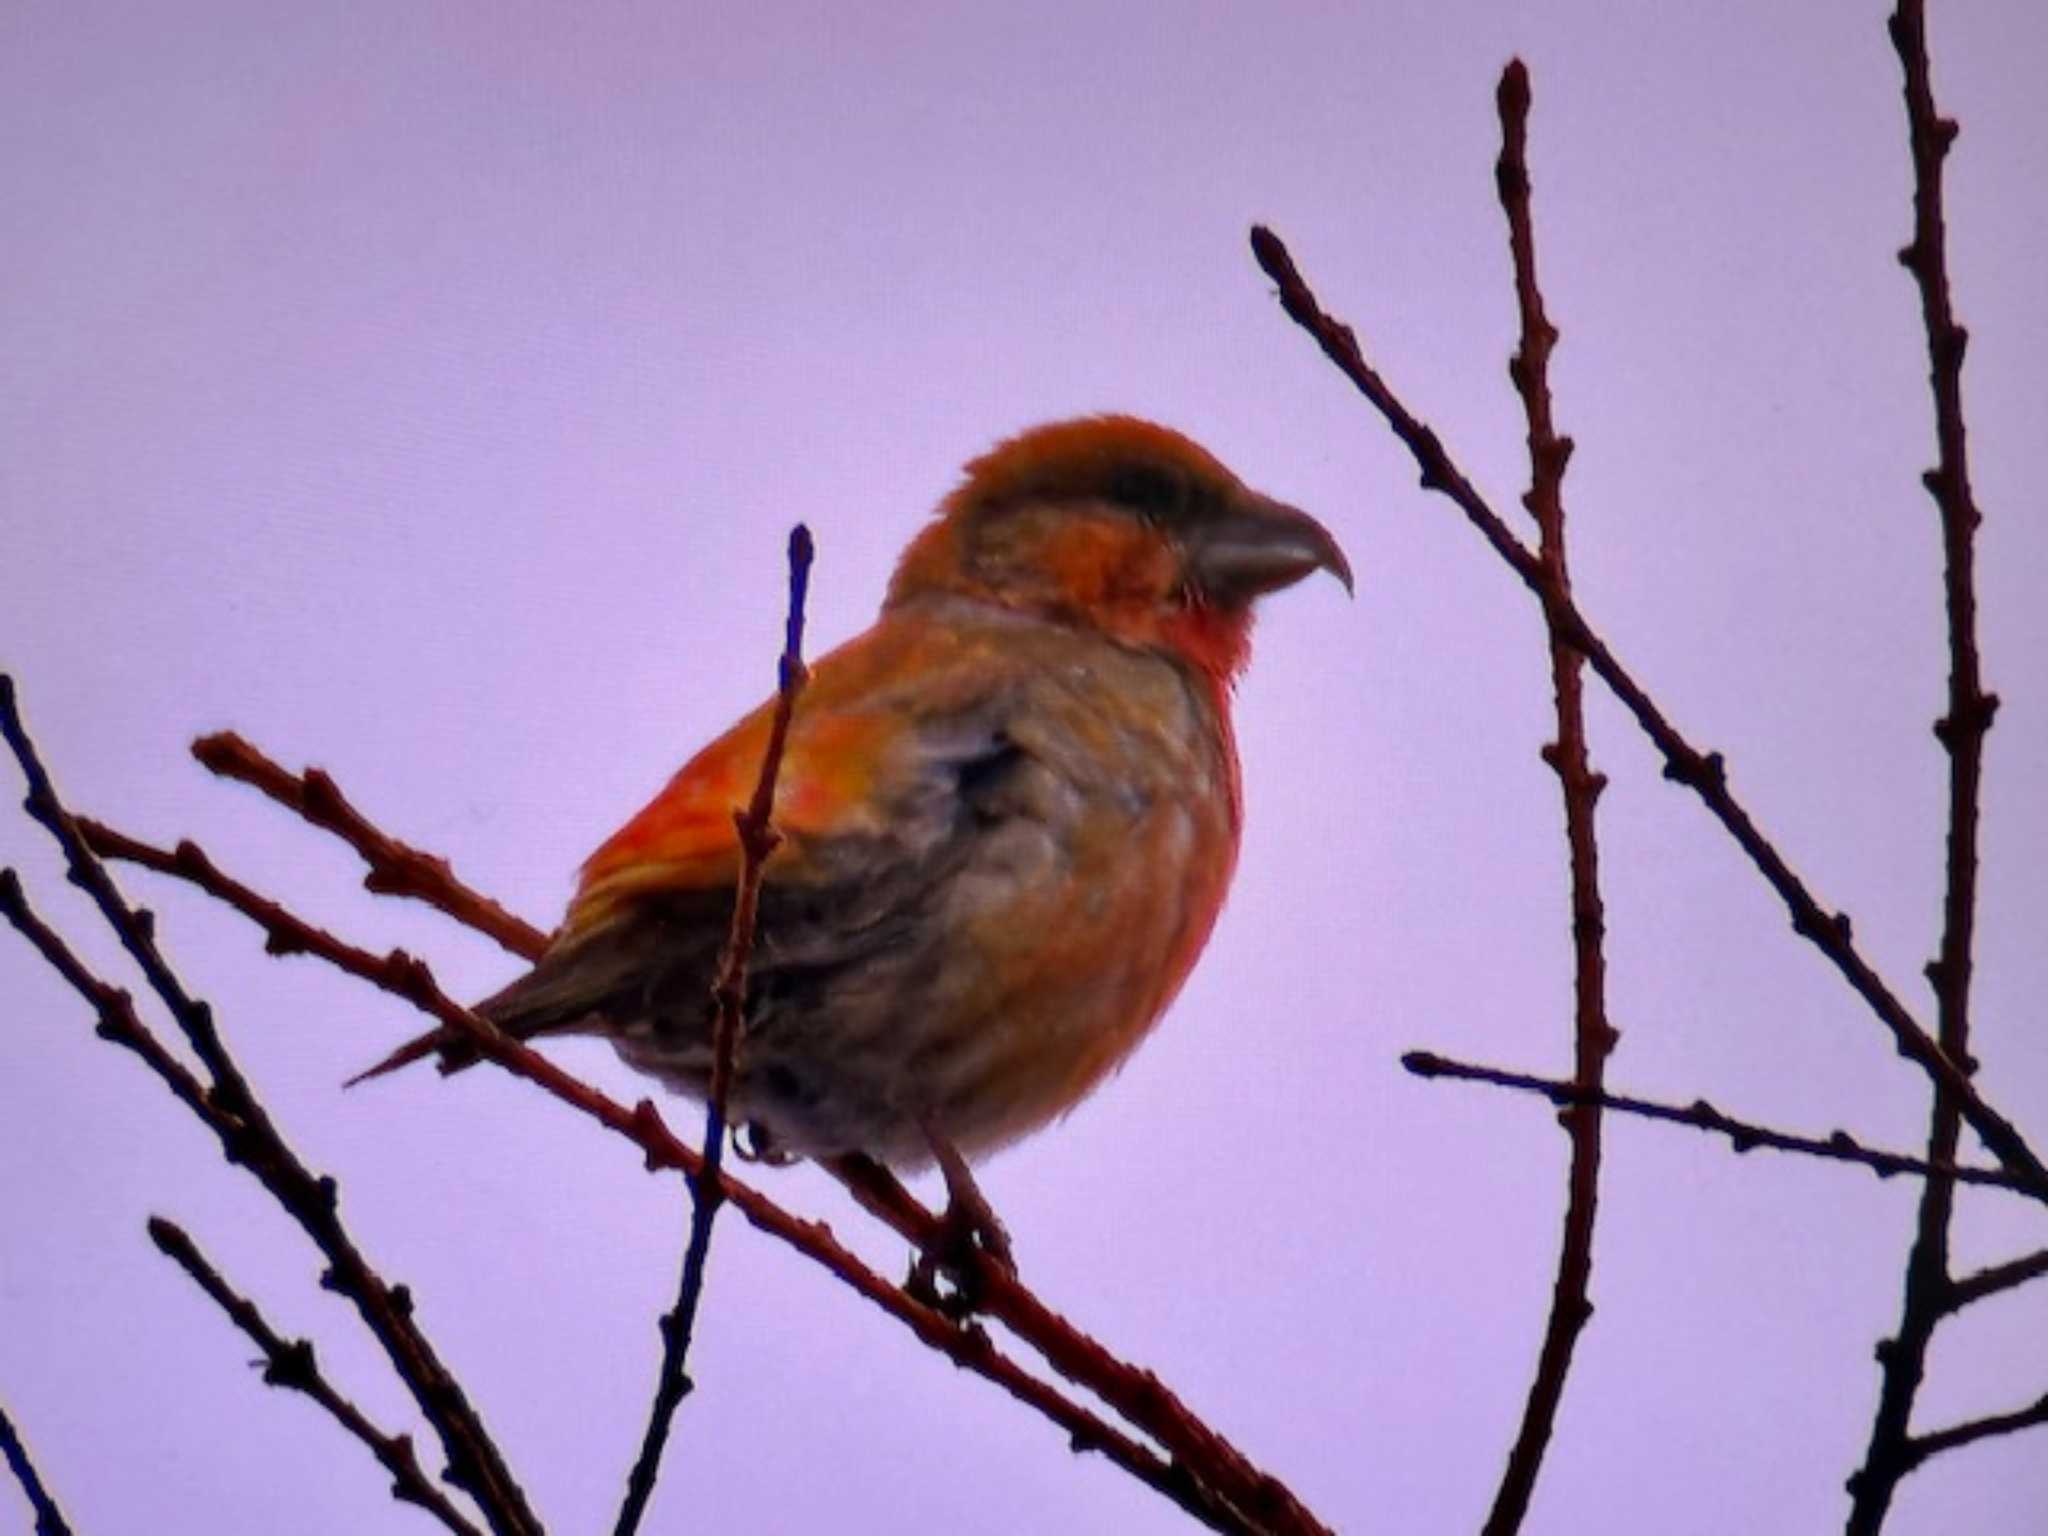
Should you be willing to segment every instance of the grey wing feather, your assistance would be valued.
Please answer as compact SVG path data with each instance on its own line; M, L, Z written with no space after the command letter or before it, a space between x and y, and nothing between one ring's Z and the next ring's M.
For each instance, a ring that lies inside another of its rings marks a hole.
M761 896L758 938L749 978L749 1028L774 1029L775 1017L794 1005L800 1013L817 1006L855 975L911 965L917 931L976 841L973 835L1026 809L1016 802L1033 766L1031 755L1003 728L1010 701L994 699L923 738L924 765L908 798L882 819L889 833L846 837L817 852L818 876L797 883L768 866ZM734 893L727 891L668 892L646 896L630 914L573 944L553 943L528 973L475 1005L477 1012L516 1038L580 1032L636 1036L687 1051L709 1040L709 989L729 927ZM376 1076L428 1054L439 1054L443 1071L457 1071L478 1059L474 1046L436 1030L409 1043L354 1080Z

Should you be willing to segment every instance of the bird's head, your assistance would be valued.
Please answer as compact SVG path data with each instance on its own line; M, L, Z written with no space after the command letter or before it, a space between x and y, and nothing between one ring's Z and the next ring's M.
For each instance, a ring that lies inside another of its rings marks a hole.
M888 609L937 593L964 596L1098 630L1120 643L1165 651L1224 679L1244 665L1254 600L1325 569L1351 590L1351 568L1330 532L1307 514L1251 490L1204 448L1168 428L1128 416L1097 416L1040 426L1004 442L967 465L962 483L940 505L938 516L905 551L889 590Z

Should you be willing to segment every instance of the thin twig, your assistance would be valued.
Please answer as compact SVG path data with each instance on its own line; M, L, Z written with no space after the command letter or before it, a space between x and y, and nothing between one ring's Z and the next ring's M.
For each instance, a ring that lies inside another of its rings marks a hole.
M156 1215L147 1224L153 1243L185 1272L229 1319L265 1353L264 1384L302 1393L326 1411L344 1430L365 1445L392 1477L391 1496L429 1511L448 1529L466 1536L481 1536L478 1530L421 1471L409 1435L384 1433L321 1374L311 1340L287 1340L274 1331L254 1304L235 1291L179 1225Z
M297 813L308 822L339 837L363 859L367 867L362 886L373 893L420 900L490 938L515 955L534 960L545 947L548 935L458 879L447 859L429 854L382 833L363 818L324 771L311 767L301 775L292 775L234 732L220 732L194 741L191 755L213 774L243 783Z
M1984 740L1999 701L1983 689L1976 634L1975 533L1980 520L1969 479L1960 375L1968 336L1954 318L1948 279L1943 208L1943 166L1959 127L1940 115L1933 96L1923 0L1901 0L1887 26L1901 65L1913 174L1913 235L1898 257L1917 282L1929 354L1939 461L1923 478L1941 520L1950 672L1946 712L1933 727L1950 760L1943 931L1937 956L1925 969L1937 1000L1937 1037L1948 1058L1973 1071L1969 1018L1977 889L1979 808ZM1880 1349L1881 1390L1864 1464L1851 1481L1850 1536L1871 1536L1881 1527L1899 1479L1928 1454L1926 1441L1910 1439L1910 1420L1932 1338L1950 1300L1949 1239L1955 1193L1948 1180L1936 1177L1922 1191L1913 1246L1908 1256L1899 1329ZM1928 1157L1934 1163L1952 1162L1958 1145L1963 1106L1937 1083L1930 1118Z
M129 993L106 982L90 971L28 904L16 870L0 869L0 912L58 974L94 1008L98 1037L134 1052L181 1103L225 1140L239 1129L236 1121L213 1102L205 1085L142 1024Z
M566 1072L532 1048L505 1035L441 991L425 964L400 949L379 955L341 940L222 872L198 845L186 840L171 852L82 818L81 828L107 856L127 860L189 882L261 927L270 953L311 955L401 998L454 1031L465 1031L482 1055L633 1143L651 1170L674 1170L691 1179L702 1173L701 1155L674 1136L650 1100L628 1108ZM964 1328L873 1271L836 1239L827 1224L798 1217L728 1172L721 1179L724 1195L754 1227L800 1251L910 1329L922 1342L1037 1410L1065 1432L1076 1452L1096 1451L1206 1524L1223 1531L1322 1531L1314 1518L1255 1520L1226 1504L1217 1491L1232 1478L1198 1454L1167 1462L1091 1411L1019 1367L976 1328ZM1097 1390L1087 1371L1073 1368L1096 1350L1125 1374L1119 1395L1141 1395L1132 1382L1157 1382L1148 1373L1120 1362L1034 1299L1041 1315L1035 1322L1026 1308L1006 1305L1004 1319L1025 1318L1014 1330L1086 1389ZM938 1252L944 1237L939 1219L883 1173L894 1195L882 1201L885 1220L907 1239ZM1168 1394L1159 1412L1185 1414L1192 1426L1174 1439L1199 1449L1206 1435L1225 1445Z
M31 911L12 871L0 875L0 909L98 1013L100 1034L134 1050L217 1137L228 1160L248 1168L328 1259L322 1284L351 1300L442 1441L448 1460L447 1477L472 1495L499 1536L538 1536L541 1526L472 1405L414 1320L409 1291L386 1281L359 1249L340 1218L337 1182L308 1170L264 1111L219 1038L208 1006L185 991L154 943L152 919L127 904L65 810L17 711L12 680L0 674L0 729L21 764L30 788L30 809L56 836L76 881L92 893L123 944L144 966L154 989L215 1075L203 1086L142 1026L127 995L91 973L60 938Z
M1593 1096L1570 1080L1543 1077L1456 1060L1426 1051L1411 1051L1401 1057L1403 1067L1418 1078L1469 1081L1540 1095L1562 1108L1595 1101L1605 1110L1687 1127L1726 1137L1739 1154L1762 1148L1868 1167L1882 1179L1901 1174L1924 1178L1942 1177L1965 1183L2010 1191L2048 1203L2048 1182L2032 1181L2003 1169L1933 1163L1925 1158L1868 1147L1840 1129L1823 1138L1791 1133L1725 1115L1704 1098L1682 1106L1603 1091Z
M779 660L777 699L758 777L749 805L733 813L741 857L733 918L711 994L715 1006L713 1062L708 1097L721 1126L743 1025L747 970L755 941L758 903L765 866L783 839L772 823L773 804L795 705L808 677L802 654L806 595L814 548L809 528L799 523L791 532L788 548L789 590L785 644Z
M1934 1455L1954 1450L1981 1440L2005 1435L2048 1424L2048 1393L2026 1407L2005 1414L1989 1415L1957 1424L1948 1428L1912 1437L1907 1441L1903 1454L1908 1464L1904 1470L1910 1471Z
M1944 1301L1945 1310L1951 1313L2041 1278L2048 1277L2048 1247L2012 1260L1986 1267L1971 1274L1952 1280L1947 1289Z
M1545 606L1558 735L1542 752L1560 781L1569 858L1571 926L1574 956L1574 1084L1586 1095L1560 1116L1571 1143L1566 1205L1551 1305L1524 1411L1485 1525L1486 1536L1508 1536L1521 1529L1551 1436L1578 1338L1592 1315L1590 1288L1601 1154L1601 1110L1597 1099L1617 1036L1606 1015L1603 943L1605 920L1599 883L1595 807L1607 779L1590 768L1583 714L1582 659L1563 636L1553 608ZM1531 98L1528 70L1518 57L1507 65L1496 92L1503 144L1496 168L1497 187L1508 226L1521 337L1509 371L1525 410L1532 483L1523 501L1539 526L1538 556L1552 591L1571 593L1561 484L1574 445L1554 429L1547 364L1559 334L1548 318L1537 278L1527 155L1527 124Z
M154 914L130 906L98 859L85 847L26 731L19 712L12 678L0 673L0 730L22 770L28 791L23 808L53 836L63 854L71 882L87 892L122 945L138 965L198 1057L211 1080L209 1101L235 1118L261 1119L246 1082L220 1040L209 1005L188 993L155 942Z
M71 1528L37 1471L15 1427L4 1408L0 1406L0 1452L23 1491L35 1516L35 1536L71 1536Z
M1620 662L1567 594L1555 589L1541 560L1519 541L1452 460L1434 431L1409 412L1364 357L1354 331L1324 312L1279 238L1261 225L1250 235L1255 258L1277 285L1282 307L1379 411L1420 465L1422 487L1444 493L1539 599L1571 646L1582 655L1665 758L1664 776L1693 789L1786 904L1795 930L1821 950L1886 1027L1899 1051L1956 1099L1965 1118L1994 1155L2011 1171L2048 1183L2048 1170L2015 1126L1978 1093L1965 1070L1927 1033L1855 947L1847 914L1827 912L1729 789L1724 757L1694 748Z
M788 542L789 590L785 643L778 667L778 695L760 770L749 806L734 812L741 860L730 928L711 995L714 1007L713 1063L707 1096L702 1171L688 1179L693 1209L676 1305L658 1321L663 1350L649 1420L614 1529L616 1536L634 1536L651 1497L675 1410L693 1387L686 1368L716 1214L723 1200L722 1165L727 1126L726 1110L743 1026L747 971L755 940L759 897L766 863L783 840L772 824L774 796L796 701L808 677L801 653L808 579L814 551L809 528L798 523Z

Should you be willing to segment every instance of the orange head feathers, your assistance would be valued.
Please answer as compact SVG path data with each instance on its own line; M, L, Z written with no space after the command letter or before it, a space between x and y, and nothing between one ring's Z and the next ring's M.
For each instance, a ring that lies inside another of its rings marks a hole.
M877 623L816 662L793 719L772 814L785 842L765 868L746 1019L728 1110L792 1153L860 1152L914 1167L943 1145L974 1154L1023 1135L1071 1108L1124 1059L1162 1014L1203 948L1230 885L1242 819L1228 685L1244 662L1253 600L1324 569L1350 586L1349 566L1330 533L1306 515L1257 493L1181 434L1128 417L1100 416L1036 428L979 457L902 556ZM564 921L535 968L478 1008L517 1037L579 1031L607 1036L629 1062L687 1093L704 1093L710 1058L708 991L729 923L738 855L733 816L758 774L771 712L763 705L693 755L662 791L592 855ZM391 1066L435 1050L459 1065L463 1048L427 1036L388 1059Z
M1309 515L1250 490L1207 450L1171 429L1130 416L1103 415L1044 425L1009 439L967 465L963 482L943 501L934 522L906 549L892 581L887 608L932 592L949 592L1092 627L1124 643L1166 650L1228 678L1244 665L1252 600L1323 568L1352 589L1351 569L1332 535Z

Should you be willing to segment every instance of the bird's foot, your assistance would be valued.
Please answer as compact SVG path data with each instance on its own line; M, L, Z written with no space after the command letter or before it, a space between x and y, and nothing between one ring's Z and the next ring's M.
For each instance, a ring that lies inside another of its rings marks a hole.
M943 1219L950 1241L964 1259L975 1251L985 1255L1012 1278L1017 1271L1010 1234L974 1178L963 1156L951 1142L933 1133L928 1136L948 1190L948 1203Z
M785 1149L766 1126L757 1121L749 1121L735 1129L732 1138L733 1154L744 1162L773 1167L785 1167L802 1160L799 1155Z
M979 1260L986 1260L1012 1279L1018 1274L1009 1232L978 1185L961 1153L947 1138L927 1128L926 1135L948 1190L948 1203L941 1217L938 1241L915 1261L906 1286L914 1295L958 1319L978 1310ZM947 1283L943 1291L939 1283L942 1275Z

